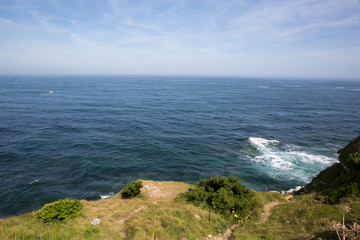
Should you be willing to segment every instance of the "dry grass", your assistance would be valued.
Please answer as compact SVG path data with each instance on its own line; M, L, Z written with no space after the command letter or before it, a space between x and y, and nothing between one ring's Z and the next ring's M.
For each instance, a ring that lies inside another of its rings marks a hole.
M140 196L130 199L122 199L119 193L109 199L103 199L96 201L81 201L84 205L84 212L85 218L89 220L92 219L97 218L101 219L102 223L112 235L118 236L122 238L126 238L125 229L125 223L131 218L148 208L149 206L156 205L163 202L172 202L179 193L187 191L191 185L189 184L178 182L163 182L147 181L143 180L142 182L144 186L141 190Z
M291 201L275 206L270 210L271 214L265 223L257 220L249 221L240 228L235 230L232 239L269 239L273 240L288 239L305 239L305 236L313 236L313 240L320 237L323 239L336 239L336 234L331 227L331 221L341 221L342 217L342 213L336 205L323 204L314 200L313 194L309 194L307 195L294 197ZM348 224L359 221L360 219L360 201L357 197L349 201L352 210L347 217Z
M120 193L109 199L102 199L95 201L80 200L83 205L82 216L59 223L44 224L30 213L15 217L0 220L0 239L106 239L153 239L155 233L158 240L165 239L180 239L184 237L188 239L215 239L214 236L225 233L232 223L213 213L211 219L211 226L208 222L209 211L187 204L182 200L174 200L178 194L186 191L192 185L176 182L165 182L143 181L143 187L139 196L132 199L121 199ZM265 192L257 192L255 196L261 206L256 210L252 219L233 231L232 239L300 239L307 234L326 239L332 239L334 232L329 230L329 225L333 220L342 221L342 212L335 206L327 205L316 202L311 194L296 197L289 202L281 194ZM350 201L351 212L346 216L347 224L360 221L360 201L357 197ZM91 225L90 220L98 217L102 222L97 226ZM265 221L261 221L263 214L268 214ZM264 207L275 205L266 212ZM206 238L210 233L213 238ZM274 202L279 203L276 207Z
M198 224L199 221L194 218L194 212L205 218L206 212L180 201L174 202L175 197L180 193L187 191L191 185L179 182L160 182L143 180L143 187L139 196L132 199L124 199L118 194L109 199L102 199L95 201L80 200L83 205L82 216L59 223L44 224L34 217L33 213L25 214L20 216L0 220L0 239L124 239L128 238L129 228L133 227L129 222L133 223L139 221L139 228L142 223L144 216L150 219L160 219L160 223L156 220L152 225L156 228L156 224L165 225L162 223L168 221L176 221L180 219L190 227ZM90 219L100 218L101 224L97 226L91 225ZM207 231L208 227L204 220L204 228L199 232L204 234L215 229ZM147 239L153 233L150 233L143 238L135 236L136 239ZM155 230L159 235L159 239L164 239L161 235L159 230ZM166 218L174 213L172 220ZM189 227L187 231L193 231ZM175 228L174 231L179 230L179 228ZM179 214L179 219L175 216ZM219 218L214 215L214 219Z

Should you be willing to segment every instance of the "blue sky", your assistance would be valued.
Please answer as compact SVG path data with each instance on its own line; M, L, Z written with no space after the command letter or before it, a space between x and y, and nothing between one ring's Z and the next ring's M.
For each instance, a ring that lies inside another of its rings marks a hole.
M151 74L251 76L301 77L360 78L360 0L202 0L128 0L0 0L0 74Z

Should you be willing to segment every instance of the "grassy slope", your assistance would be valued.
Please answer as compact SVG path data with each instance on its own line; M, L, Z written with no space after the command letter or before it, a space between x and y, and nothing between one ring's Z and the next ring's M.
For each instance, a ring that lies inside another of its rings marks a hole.
M33 217L33 212L16 217L0 220L0 239L153 239L155 232L157 235L157 239L180 239L183 237L190 239L194 239L219 232L224 232L230 223L215 214L212 214L212 223L209 227L208 220L208 211L197 208L182 201L173 201L178 194L187 190L190 186L189 184L177 182L165 182L143 181L144 186L139 197L132 199L121 199L119 193L110 199L103 199L96 201L89 201L81 200L83 207L83 216L60 223L44 224ZM101 222L100 226L94 226L90 224L90 219L100 218ZM200 221L195 216L195 215L200 216Z
M174 200L178 193L186 191L191 185L177 182L165 182L143 181L144 186L140 195L134 199L121 199L119 194L109 199L103 199L96 201L81 201L84 205L83 216L63 223L44 224L33 217L33 213L26 214L16 217L0 220L0 239L154 239L154 233L158 239L181 239L185 237L189 239L203 239L210 234L215 236L226 231L233 223L226 220L212 213L212 225L208 224L208 211L197 208L180 200ZM277 193L257 192L256 196L260 206L256 213L254 218L234 230L232 239L301 239L307 233L325 239L337 239L333 232L329 231L331 220L340 221L343 215L336 205L328 205L315 201L312 193L295 197L288 202L285 197ZM351 212L346 217L347 223L360 221L360 201L357 197L350 201ZM279 203L270 210L271 214L266 221L262 221L264 214L264 207L275 202ZM98 226L92 226L89 219L100 218L102 223Z
M339 209L339 205L330 205L321 203L315 200L313 193L300 196L296 196L289 201L275 207L271 210L272 214L266 222L261 223L258 219L254 219L244 224L242 227L235 230L232 239L270 239L274 240L281 239L305 239L306 234L313 235L315 240L319 237L325 239L337 239L336 233L331 228L331 222L333 221L342 222L342 213ZM351 210L349 214L346 215L346 223L349 224L360 221L360 198L354 198L352 199L348 199Z
M323 171L316 177L301 191L307 194L296 196L290 201L276 206L272 209L272 213L267 222L262 222L258 219L254 219L243 225L240 229L236 229L232 239L317 239L320 237L323 239L338 239L336 234L333 230L331 226L332 221L342 222L342 212L339 208L344 204L349 204L351 210L346 216L346 225L352 225L353 222L360 223L360 198L353 196L345 198L336 205L323 204L329 202L323 194L327 194L349 185L356 181L360 186L360 176L359 172L346 172L339 162Z

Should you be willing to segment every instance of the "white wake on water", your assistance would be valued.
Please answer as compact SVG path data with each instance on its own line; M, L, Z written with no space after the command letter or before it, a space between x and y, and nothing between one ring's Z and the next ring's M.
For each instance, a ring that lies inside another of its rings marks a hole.
M280 142L276 140L269 140L261 138L251 137L250 136L249 141L252 146L256 148L257 154L250 159L260 164L263 167L267 169L266 173L273 177L280 177L290 179L294 179L302 181L308 181L321 170L337 161L336 158L310 153L301 149L300 147L287 144L280 144Z

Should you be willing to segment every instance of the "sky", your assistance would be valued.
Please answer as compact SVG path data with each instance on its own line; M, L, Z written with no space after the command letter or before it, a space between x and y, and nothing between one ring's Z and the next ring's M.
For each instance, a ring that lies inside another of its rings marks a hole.
M0 74L139 74L172 75L204 75L334 78L351 78L360 79L360 0L141 0L0 0Z

